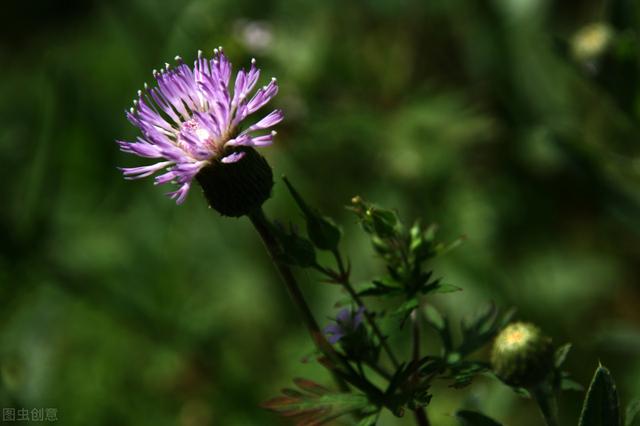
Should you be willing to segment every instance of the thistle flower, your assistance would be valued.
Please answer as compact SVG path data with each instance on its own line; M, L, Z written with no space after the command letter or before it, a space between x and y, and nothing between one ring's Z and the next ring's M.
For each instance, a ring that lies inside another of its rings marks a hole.
M185 200L194 178L198 178L211 204L222 204L220 213L238 217L257 202L260 206L269 195L273 184L270 169L264 160L253 148L272 144L276 131L264 132L283 120L282 110L275 110L256 122L240 130L241 124L251 115L268 103L278 93L278 86L275 78L250 96L259 79L260 71L252 59L250 70L239 70L231 89L232 65L220 48L215 49L212 59L205 59L200 51L192 69L176 56L176 66L168 65L160 72L153 70L157 87L144 86L133 103L133 107L126 114L129 121L141 130L142 136L135 141L117 141L122 151L143 157L161 160L151 165L121 169L126 179L143 178L162 171L155 179L155 184L175 183L179 188L167 194L179 204ZM237 191L248 192L253 203L248 207L245 200L233 199ZM224 186L222 195L209 193L207 186ZM238 181L250 179L251 183Z
M360 307L357 311L353 311L347 308L340 310L336 317L335 322L325 327L324 332L327 336L328 341L332 344L334 344L338 342L346 336L352 335L359 329L363 322L364 316L364 307Z

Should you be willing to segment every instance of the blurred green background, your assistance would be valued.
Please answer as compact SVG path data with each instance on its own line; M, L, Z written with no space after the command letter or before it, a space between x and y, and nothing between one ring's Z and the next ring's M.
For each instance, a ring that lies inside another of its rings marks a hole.
M466 235L466 244L436 264L436 272L465 291L440 297L433 302L459 319L490 302L519 308L518 318L539 323L557 343L574 342L568 365L577 380L586 385L599 359L610 368L617 379L623 403L640 396L640 215L639 48L640 8L635 0L556 2L541 0L324 0L50 1L3 3L0 31L0 175L4 182L0 223L0 407L57 407L60 425L280 425L288 423L257 407L298 375L330 384L329 376L316 365L300 362L313 348L249 221L222 219L208 209L197 187L179 208L148 180L124 182L115 166L141 165L145 161L118 152L114 139L132 139L138 134L123 116L136 92L156 69L179 54L188 59L222 44L235 65L245 66L255 56L266 78L277 75L282 90L273 103L287 114L274 147L264 150L278 176L285 172L310 200L340 222L357 281L382 272L356 222L343 208L355 194L397 209L403 218L439 222L443 239ZM429 412L434 425L454 425L451 414L460 407L478 407L508 425L540 425L533 405L490 378L482 378L464 392L439 386ZM335 313L336 289L316 284L316 275L302 273L303 286L323 324ZM272 217L299 221L301 217L279 181L266 210ZM575 424L582 394L562 395L562 424ZM399 420L385 414L380 425L411 424L411 417ZM435 338L423 344L435 353L439 345Z

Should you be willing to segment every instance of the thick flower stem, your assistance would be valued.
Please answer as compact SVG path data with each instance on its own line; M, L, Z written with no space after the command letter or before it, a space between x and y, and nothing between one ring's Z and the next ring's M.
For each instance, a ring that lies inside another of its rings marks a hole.
M281 276L282 280L286 287L294 303L298 308L306 327L310 334L312 339L319 350L333 361L332 356L335 352L333 348L326 339L322 333L304 297L290 268L284 264L277 258L279 251L279 246L270 228L270 225L261 208L260 208L247 215L262 239L266 248Z

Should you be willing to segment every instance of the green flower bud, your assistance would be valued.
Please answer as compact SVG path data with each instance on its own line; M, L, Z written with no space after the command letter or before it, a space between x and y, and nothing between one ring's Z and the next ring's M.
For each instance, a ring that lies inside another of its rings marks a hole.
M529 323L517 322L509 325L501 331L495 340L491 357L492 366L495 373L502 381L511 386L526 387L535 386L544 380L552 370L554 353L551 339L543 334L538 327Z
M573 38L571 42L571 46L574 57L580 61L588 61L596 59L604 53L610 45L614 37L613 31L606 23L596 22L582 28Z
M195 177L201 186L210 206L224 216L239 217L250 213L261 207L264 202L270 198L272 188L274 184L272 171L266 160L254 148L244 148L239 151L245 154L239 161L231 163L224 163L217 160L201 169Z

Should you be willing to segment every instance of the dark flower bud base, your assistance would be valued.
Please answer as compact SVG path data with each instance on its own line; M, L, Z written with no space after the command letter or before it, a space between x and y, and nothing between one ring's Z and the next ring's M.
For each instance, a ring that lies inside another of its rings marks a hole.
M238 152L243 152L244 156L239 161L231 163L224 163L216 161L200 170L196 177L210 206L224 216L239 217L250 213L261 207L264 202L270 198L274 183L272 170L266 160L254 148L243 148Z

